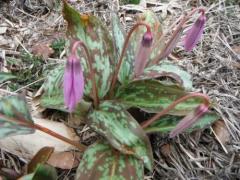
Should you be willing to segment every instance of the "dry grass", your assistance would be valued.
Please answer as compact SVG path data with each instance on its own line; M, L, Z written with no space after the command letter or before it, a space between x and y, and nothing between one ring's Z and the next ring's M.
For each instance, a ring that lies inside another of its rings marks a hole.
M170 4L156 2L148 3L148 6L158 13L164 20L164 25L168 25L185 10L195 6L205 5L208 9L207 14L208 19L203 41L192 52L188 53L184 52L181 44L176 48L172 58L177 63L186 68L193 76L195 90L208 94L215 103L214 109L219 113L224 121L230 137L227 142L222 142L221 138L216 138L216 133L214 127L201 131L195 132L191 134L184 134L172 140L168 139L165 135L155 134L150 137L154 148L155 162L154 173L146 173L146 179L237 179L240 175L240 157L239 153L240 149L240 125L239 121L240 113L240 19L240 8L238 3L231 5L222 0L212 2L211 4L201 0L196 3L194 1L181 1L181 5L172 0ZM7 58L13 57L17 60L21 60L20 51L30 53L33 45L38 42L48 42L49 39L57 38L62 35L65 25L60 10L52 10L48 12L45 6L38 4L31 4L34 10L26 12L21 9L16 7L15 1L11 1L11 4L3 4L0 8L0 24L4 23L8 24L8 31L2 35L6 41L5 45L0 45L0 52L4 52ZM134 14L141 12L142 7L134 6L119 6L117 0L112 3L105 1L88 1L87 0L72 4L81 11L97 15L106 22L109 23L109 12L112 10L119 10L119 15L126 18L122 19L124 25L128 28L133 22ZM19 159L5 152L1 151L0 160L0 166L3 161L4 166L19 172L22 167ZM47 67L61 62L60 57L48 58L43 64ZM59 179L66 179L72 177L72 173L60 171ZM86 129L84 136L90 138L94 135ZM29 92L37 90L28 88L32 86L26 86L32 82L28 82L28 84L24 84ZM1 85L1 91L9 91L9 89L4 89L6 86Z

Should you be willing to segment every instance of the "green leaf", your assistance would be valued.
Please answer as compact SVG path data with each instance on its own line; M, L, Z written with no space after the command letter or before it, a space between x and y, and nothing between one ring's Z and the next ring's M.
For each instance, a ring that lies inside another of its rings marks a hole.
M159 64L155 65L152 66L145 69L143 75L138 78L141 79L152 79L160 77L169 77L175 80L180 86L189 91L193 89L192 84L191 75L178 66L174 64L169 61L161 61Z
M140 0L128 0L127 3L130 4L139 4L140 2Z
M75 179L78 180L100 180L98 179L105 180L125 180L136 179L140 180L144 178L144 173L143 175L144 170L142 161L130 155L126 155L122 154L111 147L110 145L102 143L98 143L91 146L85 151L82 159L77 171Z
M24 176L19 179L20 180L46 180L44 179L49 180L55 180L59 179L57 177L57 173L55 168L45 164L38 164L36 169L35 172Z
M30 173L34 172L38 165L38 164L47 162L47 161L50 157L54 150L54 148L52 147L44 147L40 149L34 156L28 164L27 167L27 172Z
M144 129L146 133L159 132L165 133L169 132L175 128L176 126L184 117L180 116L176 116L169 115L162 117L156 121L148 127ZM211 112L207 113L200 118L198 120L191 128L188 128L188 132L199 129L202 129L211 124L220 118L216 113L209 113Z
M153 159L152 155L151 146L148 138L141 127L135 119L127 112L123 106L115 102L109 101L105 101L100 104L99 108L89 113L88 119L88 123L90 127L100 134L107 138L111 145L120 151L125 154L131 154L138 158L142 159L148 169L152 168Z
M139 26L133 33L130 39L129 44L127 48L119 74L119 80L122 84L126 84L132 79L133 75L133 65L136 54L138 50L139 45L142 39L143 35L146 31L146 27L144 26ZM136 22L143 22L147 23L150 27L153 34L153 49L149 58L149 61L151 61L151 58L156 56L160 52L162 47L163 47L164 41L160 41L160 39L163 33L161 24L158 17L156 15L153 11L147 10L145 12L138 17L138 21Z
M105 25L102 24L100 20L96 17L91 15L83 15L79 14L77 10L75 10L71 7L64 0L63 14L65 19L68 23L68 35L75 40L81 40L87 47L90 52L91 57L92 55L93 66L96 76L95 76L98 89L99 98L103 98L109 90L112 77L112 73L114 66L115 68L113 42L109 33ZM85 95L89 95L92 97L92 83L90 79L90 74L93 73L89 71L88 60L85 55L85 51L84 53L82 49L78 51L81 58L81 62L84 69L85 85L85 89L84 91Z
M17 77L9 73L4 72L0 72L0 83L2 83L9 80L14 79Z
M62 86L63 81L64 67L62 64L60 65L51 71L50 72L48 75L46 80L42 86L43 90L44 90L44 94L41 96L40 101L41 106L47 108L59 110L67 112L66 108L64 107L63 88L63 84Z
M157 112L161 111L167 107L176 100L188 94L180 87L176 85L165 85L155 80L140 80L132 82L126 86L120 87L116 95L117 100L122 103L130 107L137 107L142 109L148 112ZM169 114L176 115L186 115L200 105L204 101L198 97L194 97L183 102L177 105L174 109L169 112Z
M0 115L2 115L0 118L0 138L3 138L8 136L24 134L29 134L34 133L34 129L22 126L21 124L24 122L31 123L33 123L32 119L25 100L21 97L17 96L8 96L0 99ZM14 121L9 119L13 118L20 121Z

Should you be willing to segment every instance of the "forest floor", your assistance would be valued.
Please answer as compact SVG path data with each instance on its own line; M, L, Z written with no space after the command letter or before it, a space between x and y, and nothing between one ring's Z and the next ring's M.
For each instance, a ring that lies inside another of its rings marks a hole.
M153 0L141 5L118 4L118 1L96 1L82 0L70 3L82 13L92 13L98 16L108 25L111 19L108 13L112 10L117 10L123 24L128 29L133 24L136 15L144 10L145 6L158 14L163 23L164 31L184 11L195 7L204 6L207 10L207 22L203 39L192 52L185 53L180 43L171 55L171 60L178 64L192 74L195 91L206 93L215 103L214 110L221 116L221 120L214 123L211 127L188 134L184 133L173 139L168 139L166 135L157 134L150 138L153 145L155 165L153 173L147 172L145 178L146 179L238 179L240 175L240 56L240 4L237 0L233 1L215 0L198 0L180 1L176 0L168 1ZM0 67L18 76L18 80L10 83L8 82L0 84L0 95L19 93L24 92L31 99L41 86L48 71L52 69L56 64L63 62L66 24L61 14L61 4L50 1L27 1L24 6L17 1L0 1ZM0 150L0 168L11 169L17 172L21 172L25 162L4 150ZM59 179L73 179L76 168L69 170L59 170ZM95 133L89 132L88 138L84 138L87 144L93 142ZM33 55L43 55L42 59L31 55Z

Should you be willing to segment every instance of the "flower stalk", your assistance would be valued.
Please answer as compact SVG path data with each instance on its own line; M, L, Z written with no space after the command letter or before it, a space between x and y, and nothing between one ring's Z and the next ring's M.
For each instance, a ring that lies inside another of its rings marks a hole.
M176 106L180 103L186 101L188 99L195 97L199 97L203 98L204 101L203 104L208 107L210 106L210 100L208 96L201 93L189 93L191 94L187 94L187 95L180 98L175 101L162 111L158 113L148 120L144 122L141 124L142 128L146 128L147 127L164 115L168 113L170 111Z
M164 48L154 59L151 63L152 64L156 64L162 59L168 56L172 51L175 47L179 39L181 34L182 34L183 29L186 23L191 17L193 14L197 12L197 11L201 13L201 15L205 17L205 9L201 8L195 8L197 9L193 9L191 12L187 13L189 14L185 13L182 18L178 21L176 22L178 23L176 28L171 37L166 44ZM195 45L199 39L199 37L196 41ZM167 34L170 32L167 32L163 37Z
M127 35L127 37L125 39L122 51L118 62L115 70L113 76L110 88L110 97L114 96L113 95L113 93L117 80L118 76L123 60L124 55L126 51L127 47L129 43L130 38L133 32L140 26L145 26L147 30L146 32L150 33L151 31L151 29L149 25L143 22L138 22L140 23L135 24L132 28Z

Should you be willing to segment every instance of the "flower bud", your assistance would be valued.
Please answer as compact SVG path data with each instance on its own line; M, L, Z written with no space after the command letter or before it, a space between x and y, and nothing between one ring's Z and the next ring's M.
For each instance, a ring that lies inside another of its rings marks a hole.
M191 51L193 48L197 43L200 39L203 33L204 27L206 21L206 17L204 13L202 13L196 21L191 28L187 33L185 37L184 43L184 47L186 51Z
M143 72L145 67L147 64L151 51L151 46L153 41L153 37L151 32L149 31L147 31L143 36L141 43L139 47L138 52L135 58L134 66L134 70L135 76L136 77L140 76Z
M72 53L69 57L66 64L64 75L64 80L63 84L64 88L64 102L70 112L72 112L75 108L78 103L79 103L83 96L84 86L84 81L83 72L81 67L80 60L76 55Z
M177 125L170 133L170 138L173 138L174 137L185 130L190 127L200 118L208 111L208 106L204 104L200 104L202 105L198 106L194 112L192 112L182 119Z

